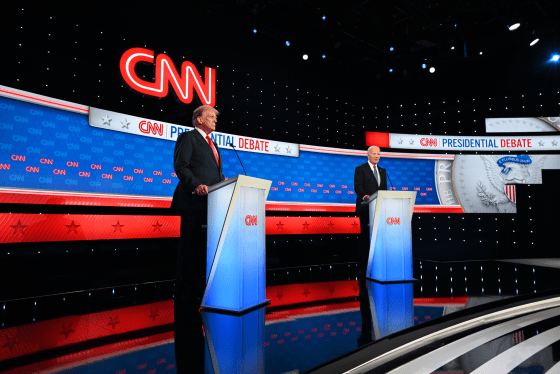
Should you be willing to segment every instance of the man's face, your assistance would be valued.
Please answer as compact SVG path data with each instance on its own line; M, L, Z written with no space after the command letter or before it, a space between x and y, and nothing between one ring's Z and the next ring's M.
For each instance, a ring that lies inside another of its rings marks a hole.
M202 130L208 134L216 130L217 115L215 111L211 110L205 110L199 118L198 116L199 126Z
M368 158L369 162L375 165L379 162L380 156L380 148L376 147L368 151Z

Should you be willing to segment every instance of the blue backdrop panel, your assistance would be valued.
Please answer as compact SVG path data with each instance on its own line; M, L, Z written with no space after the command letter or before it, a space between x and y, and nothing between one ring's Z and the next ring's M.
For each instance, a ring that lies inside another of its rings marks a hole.
M171 197L178 182L173 169L173 155L175 142L89 127L87 115L75 113L16 100L0 97L0 186L7 187L82 192L124 194ZM249 176L272 180L268 201L322 203L355 203L355 196L353 188L354 169L368 159L364 156L340 155L301 151L299 158L238 151ZM416 204L439 204L435 184L435 161L381 158L380 166L386 168L396 190L419 191ZM224 175L229 178L244 172L232 149L220 148L224 163Z

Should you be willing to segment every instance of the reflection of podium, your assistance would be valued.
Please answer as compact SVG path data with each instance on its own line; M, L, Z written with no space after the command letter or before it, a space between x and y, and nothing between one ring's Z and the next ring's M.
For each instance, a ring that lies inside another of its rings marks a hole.
M219 183L209 188L208 203L207 265L206 276L207 283L201 307L226 311L233 314L242 314L250 309L257 308L269 302L265 298L265 203L272 181L239 175L233 178Z
M368 202L369 206L370 238L370 248L367 267L366 278L382 283L393 283L414 282L412 271L412 253L411 220L417 192L397 191L388 191L382 190L371 196Z
M225 314L208 312L205 308L201 312L205 334L205 373L265 373L264 364L265 308L261 308L240 316L234 316Z
M368 281L367 286L373 324L373 337L377 340L391 334L413 326L414 322L413 289L413 285L409 283L391 284L382 284Z

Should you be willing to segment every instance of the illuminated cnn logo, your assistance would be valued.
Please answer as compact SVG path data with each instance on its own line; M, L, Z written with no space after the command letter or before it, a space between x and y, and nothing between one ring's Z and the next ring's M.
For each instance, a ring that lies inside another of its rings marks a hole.
M390 217L385 221L390 225L400 225L401 223L401 218L395 217Z
M437 147L437 138L421 138L420 140L420 144L425 147Z
M257 215L247 215L245 218L245 222L247 226L252 226L252 225L256 226L258 222L257 219Z
M159 124L155 122L152 124L151 122L142 120L139 124L139 130L143 133L147 134L151 133L154 135L158 135L163 136L163 130L164 124Z
M204 105L215 107L215 95L216 91L215 86L216 79L215 74L215 69L205 67L205 83L201 78L195 66L190 61L184 61L181 66L180 72L178 72L170 58L164 54L159 54L155 59L155 81L153 82L143 80L138 77L135 71L135 66L140 62L154 64L154 52L150 50L142 48L133 48L126 51L122 56L120 62L120 71L123 78L128 85L133 89L143 94L158 97L165 97L168 93L169 84L170 84L177 99L186 104L190 104L193 99L193 91L194 89Z

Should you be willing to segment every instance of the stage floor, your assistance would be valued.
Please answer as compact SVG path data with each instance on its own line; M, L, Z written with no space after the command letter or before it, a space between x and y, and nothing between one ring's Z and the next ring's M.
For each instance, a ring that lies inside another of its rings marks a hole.
M37 298L32 320L25 322L30 313L23 301L4 302L0 335L0 373L164 373L187 372L227 373L254 370L267 373L293 373L320 370L321 365L372 348L375 344L414 330L415 326L453 319L454 314L466 310L475 310L516 299L522 294L532 295L553 286L544 284L537 289L534 275L545 270L531 265L497 264L503 274L509 274L505 267L511 266L516 279L498 278L498 289L486 283L488 291L458 287L443 291L440 273L432 273L424 262L420 282L415 284L385 285L357 279L355 264L344 264L271 270L267 272L267 298L272 300L271 305L242 317L222 316L199 310L195 300L175 302L172 281L149 285L137 285L129 290L123 288L98 290L85 295L68 294ZM483 330L477 331L480 344L471 343L471 349L447 360L439 355L440 366L429 372L468 372L490 366L494 357L517 355L524 358L519 364L505 372L543 373L560 360L558 341L547 343L560 325L560 313L535 319L502 335ZM459 268L485 266L491 272L492 263L466 263L453 265ZM532 286L523 288L501 287L502 283ZM432 352L422 352L412 358L417 359ZM53 300L64 299L63 306ZM85 308L82 296L89 300ZM522 270L519 266L532 266ZM430 283L436 279L435 288Z

